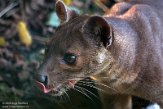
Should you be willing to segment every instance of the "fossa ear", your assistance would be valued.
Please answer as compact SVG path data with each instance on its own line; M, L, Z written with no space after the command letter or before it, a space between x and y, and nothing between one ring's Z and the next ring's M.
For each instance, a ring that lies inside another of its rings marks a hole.
M96 39L100 39L100 40L102 43L106 48L110 47L113 41L113 31L112 26L108 24L106 20L102 17L98 16L93 16L88 19L83 27L83 31L85 29L86 31L92 34L94 34L94 35Z
M56 12L58 17L59 17L61 24L67 22L71 19L75 18L75 17L79 15L73 10L68 9L68 8L62 1L58 0L55 5Z

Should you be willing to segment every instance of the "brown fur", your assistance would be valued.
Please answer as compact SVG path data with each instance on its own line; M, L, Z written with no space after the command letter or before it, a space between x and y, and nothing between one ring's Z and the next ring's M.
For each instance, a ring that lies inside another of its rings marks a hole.
M61 24L56 31L56 32L49 44L44 63L42 65L39 70L40 75L48 75L49 83L50 85L53 84L53 90L57 90L58 86L66 82L71 79L79 80L88 77L92 77L99 85L98 87L108 93L105 95L101 94L101 97L105 103L104 104L105 109L109 107L107 101L109 102L115 98L119 98L111 108L112 109L131 109L132 100L130 96L137 96L153 102L157 102L163 109L163 28L163 2L160 0L134 0L128 3L123 3L125 2L115 4L112 9L107 12L103 17L97 16L87 16L85 15L79 16L72 11L67 9L66 8L63 3L59 1L56 5L57 10L58 9L57 13L61 20ZM75 65L68 65L61 60L66 52L75 54L78 56ZM101 85L99 84L104 84L108 86Z

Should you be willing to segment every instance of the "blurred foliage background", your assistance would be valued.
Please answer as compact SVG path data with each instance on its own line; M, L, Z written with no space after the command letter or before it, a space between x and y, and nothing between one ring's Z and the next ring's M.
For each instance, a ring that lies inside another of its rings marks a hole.
M28 103L28 109L101 109L101 103L96 90L92 88L85 86L81 86L89 90L97 96L86 92L89 96L81 94L73 90L68 91L69 97L70 95L69 101L67 97L60 98L56 98L56 99L46 96L42 93L36 88L34 87L33 82L33 76L37 71L37 69L43 58L45 43L49 37L52 37L54 32L56 28L59 24L59 21L56 15L54 7L56 0L0 0L0 108L3 108L5 102L24 102ZM85 13L90 14L102 14L113 5L118 1L122 0L63 0L69 7L77 11L81 14ZM24 109L24 107L19 108L13 108L16 109ZM141 107L137 107L134 109L138 109ZM143 105L144 101L141 106Z

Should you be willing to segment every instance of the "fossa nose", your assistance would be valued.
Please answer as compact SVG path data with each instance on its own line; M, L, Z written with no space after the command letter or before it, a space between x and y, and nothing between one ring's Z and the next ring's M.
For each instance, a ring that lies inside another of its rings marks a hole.
M46 75L40 74L36 74L34 78L35 80L35 86L39 88L42 92L47 93L49 93L51 90L50 86L49 88L48 85L48 76Z
M35 80L43 84L45 85L43 86L47 86L48 84L48 76L47 75L37 74L36 74L34 78Z

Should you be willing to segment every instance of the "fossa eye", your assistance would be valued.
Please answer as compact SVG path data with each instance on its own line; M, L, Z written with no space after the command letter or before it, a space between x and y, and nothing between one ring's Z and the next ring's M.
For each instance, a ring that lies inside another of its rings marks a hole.
M72 65L76 63L76 60L77 56L73 54L69 53L68 53L64 54L64 55L63 59L66 64Z

